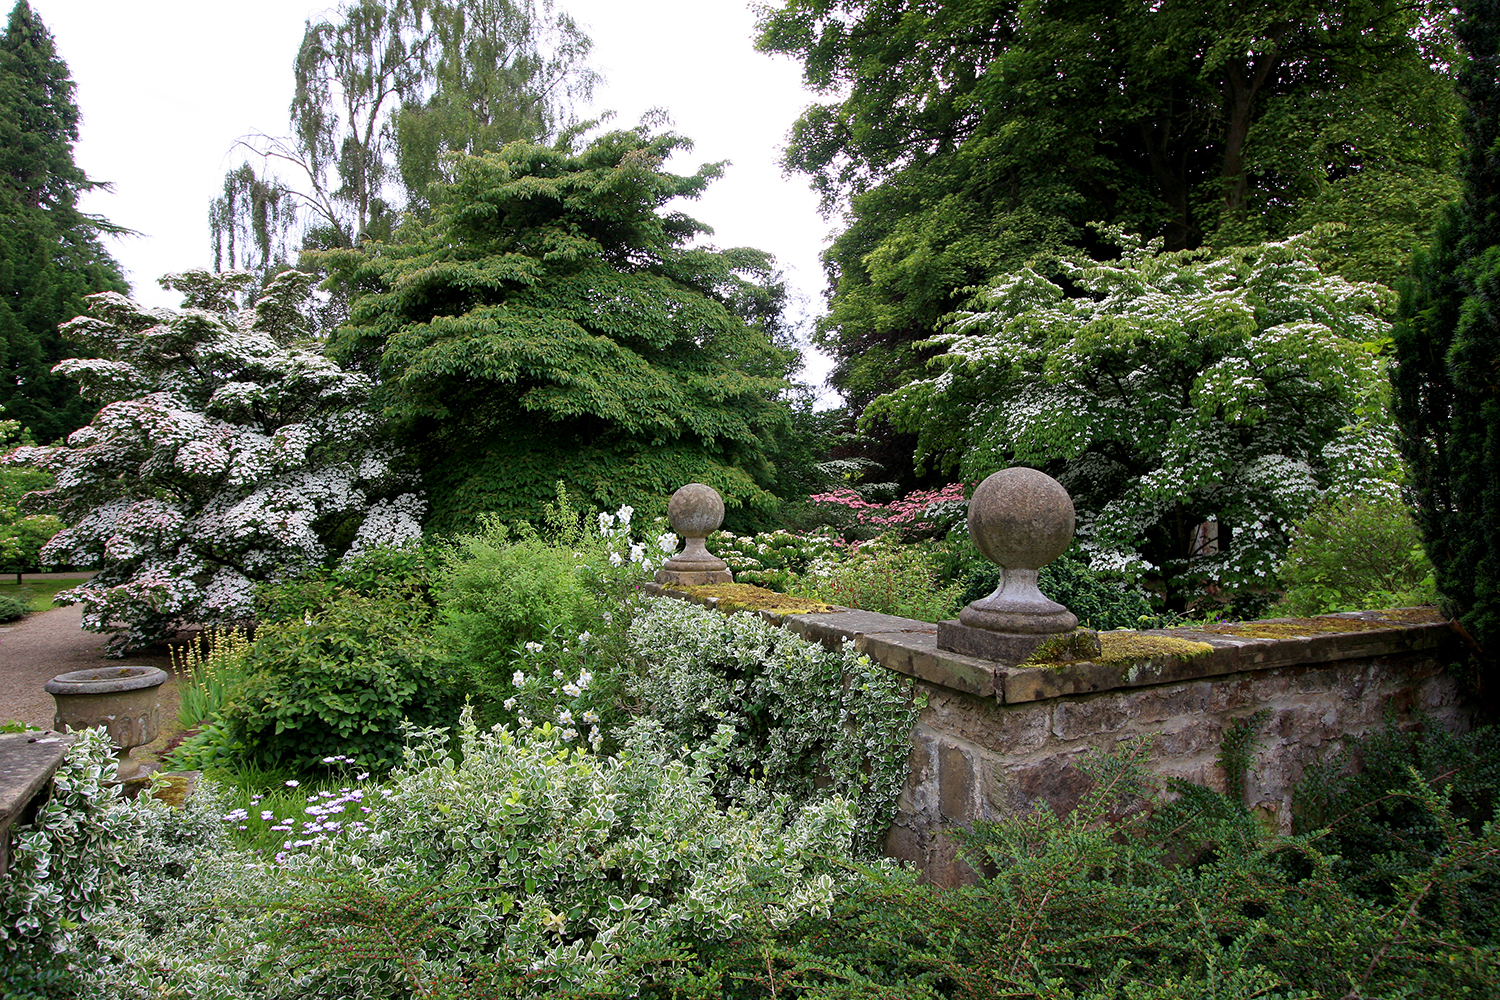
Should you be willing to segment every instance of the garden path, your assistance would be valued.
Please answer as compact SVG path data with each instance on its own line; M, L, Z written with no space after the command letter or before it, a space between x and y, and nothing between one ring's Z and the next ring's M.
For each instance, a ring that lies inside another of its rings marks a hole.
M83 631L81 624L82 607L75 605L34 613L15 623L0 627L0 724L13 719L42 728L51 728L55 705L44 688L45 683L56 674L96 666L118 666L122 663L157 666L171 673L170 657L165 646L154 646L123 661L106 660L103 654L108 636ZM176 711L176 679L171 677L161 689L165 723Z

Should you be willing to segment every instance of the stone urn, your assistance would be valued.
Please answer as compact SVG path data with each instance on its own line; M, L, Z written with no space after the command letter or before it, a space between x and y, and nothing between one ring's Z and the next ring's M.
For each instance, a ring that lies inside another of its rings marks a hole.
M120 752L118 777L122 782L134 776L139 766L129 757L132 749L152 742L158 734L160 726L159 688L169 677L163 670L147 666L115 666L72 671L58 675L44 685L56 703L54 729L65 732L103 726Z
M665 586L690 586L733 582L733 575L724 561L712 555L706 548L705 539L722 524L725 509L722 497L713 487L699 483L691 483L675 491L669 503L668 517L672 530L685 540L683 551L671 557L655 575L656 582Z

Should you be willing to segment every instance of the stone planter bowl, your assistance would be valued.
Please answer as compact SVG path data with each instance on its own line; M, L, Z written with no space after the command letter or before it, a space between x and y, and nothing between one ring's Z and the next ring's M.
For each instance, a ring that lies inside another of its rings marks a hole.
M150 743L158 734L160 726L159 688L169 676L159 668L144 666L119 666L79 670L61 674L48 681L44 688L53 696L56 706L54 729L65 731L104 726L115 744L125 755L134 747Z

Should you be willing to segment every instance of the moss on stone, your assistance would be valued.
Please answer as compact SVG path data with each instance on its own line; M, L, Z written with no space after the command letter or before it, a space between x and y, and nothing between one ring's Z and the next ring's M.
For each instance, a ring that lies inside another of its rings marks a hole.
M815 600L793 597L750 584L728 583L672 588L693 597L703 599L712 598L717 600L717 608L724 612L747 611L765 611L779 615L825 613L833 610L832 606Z
M1288 639L1330 634L1354 633L1373 630L1391 629L1390 621L1333 617L1319 617L1220 624L1193 630L1199 632L1244 638Z
M1099 633L1088 629L1075 629L1070 632L1057 635L1042 642L1025 661L1025 665L1041 664L1052 665L1064 665L1075 662L1098 660L1101 654L1101 638Z
M1098 632L1099 651L1090 658L1093 662L1115 664L1164 657L1191 659L1211 653L1214 648L1211 644L1168 636L1127 631ZM1025 665L1061 668L1080 661L1078 657L1059 656L1050 643L1039 647Z
M1407 624L1446 624L1450 619L1436 607L1428 605L1419 607L1388 609L1375 612L1382 618L1401 622Z

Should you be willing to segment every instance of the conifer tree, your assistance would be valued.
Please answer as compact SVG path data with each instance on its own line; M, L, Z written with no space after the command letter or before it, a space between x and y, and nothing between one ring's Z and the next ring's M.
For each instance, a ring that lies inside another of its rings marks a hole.
M0 46L0 406L39 440L53 440L88 422L93 413L70 378L51 372L52 366L71 352L58 333L58 325L83 312L83 296L103 290L127 292L119 266L99 244L100 233L124 231L104 220L81 212L77 206L79 194L104 185L89 179L72 158L80 117L74 98L74 84L49 31L24 0L20 0L11 12Z
M1462 166L1463 194L1439 227L1430 252L1419 258L1402 300L1401 318L1395 331L1395 403L1405 456L1411 468L1417 513L1440 592L1482 651L1479 683L1500 681L1493 671L1500 652L1500 300L1500 114L1500 0L1465 0L1458 4L1457 36L1465 55L1457 83L1464 106L1465 151Z

